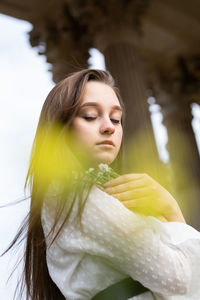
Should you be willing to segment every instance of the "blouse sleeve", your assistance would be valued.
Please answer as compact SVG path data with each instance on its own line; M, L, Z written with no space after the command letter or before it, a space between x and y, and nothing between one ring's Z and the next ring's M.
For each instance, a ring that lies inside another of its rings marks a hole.
M52 246L47 251L48 265L53 267L52 272L55 276L58 283L60 283L69 266L69 262L73 255L78 257L87 255L95 259L102 259L112 269L117 271L125 276L129 276L138 281L151 290L160 299L173 299L175 295L177 300L200 300L200 288L199 284L200 272L200 233L188 225L176 222L163 223L153 217L147 217L132 212L125 207L120 201L97 188L93 187L89 195L82 213L81 222L75 222L74 217L76 214L76 204L74 213L73 210L68 220L60 232ZM42 223L46 239L47 246L51 244L51 237L47 235L52 227L54 216L54 210L48 208L48 201L44 203L42 214ZM54 272L55 265L58 266L59 272Z
M138 281L155 293L159 293L162 295L182 295L187 294L191 278L191 265L186 252L182 251L178 244L172 243L169 230L165 229L164 223L161 222L153 217L147 217L136 214L125 208L123 204L115 198L94 187L91 192L85 205L82 215L80 231L78 235L79 237L71 247L79 251L106 259L114 268ZM69 247L69 242L63 231L57 242L63 249L68 245Z
M88 249L92 254L105 256L116 268L140 282L152 291L166 295L186 294L191 274L189 262L186 255L176 246L170 242L170 236L164 228L163 223L152 217L146 217L136 214L125 208L123 204L115 198L98 189L94 189L91 193L86 204L82 217L83 230L87 236L91 241L95 241L95 247Z

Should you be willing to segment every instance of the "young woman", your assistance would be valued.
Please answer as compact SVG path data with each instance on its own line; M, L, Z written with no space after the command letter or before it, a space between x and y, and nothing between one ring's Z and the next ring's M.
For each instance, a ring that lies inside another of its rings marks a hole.
M110 74L104 71L87 69L73 74L57 84L49 94L43 106L32 150L32 154L26 183L30 181L31 193L31 205L30 212L24 225L16 238L14 243L25 233L27 238L25 254L24 277L27 290L27 299L38 300L55 300L59 299L76 300L98 300L102 299L125 300L129 299L138 300L191 300L200 299L200 289L198 281L200 277L200 236L196 230L185 224L184 218L178 205L172 195L157 182L146 174L127 174L119 176L107 165L112 166L120 174L121 147L123 135L124 108L118 91Z

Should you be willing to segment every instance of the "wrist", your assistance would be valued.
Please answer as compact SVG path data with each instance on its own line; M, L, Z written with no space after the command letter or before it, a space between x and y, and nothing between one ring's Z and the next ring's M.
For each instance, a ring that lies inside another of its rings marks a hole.
M174 198L170 195L170 198L169 196L168 200L163 216L164 214L164 216L168 222L179 222L186 223L183 215L179 206Z

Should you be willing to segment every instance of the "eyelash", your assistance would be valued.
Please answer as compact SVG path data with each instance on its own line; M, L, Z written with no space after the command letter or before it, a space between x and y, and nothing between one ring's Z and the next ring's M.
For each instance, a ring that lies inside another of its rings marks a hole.
M84 119L86 119L88 121L92 121L96 119L96 117L89 117L85 116ZM115 119L111 119L112 122L116 124L120 124L120 120Z

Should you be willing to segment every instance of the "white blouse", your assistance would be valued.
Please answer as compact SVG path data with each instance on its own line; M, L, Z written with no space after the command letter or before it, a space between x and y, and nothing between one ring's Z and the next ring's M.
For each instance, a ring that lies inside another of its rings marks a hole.
M125 207L120 201L97 188L93 186L86 203L82 215L81 226L73 217L76 212L77 204L73 209L68 222L62 229L55 241L51 244L52 236L47 236L53 225L56 211L48 204L53 188L44 203L42 213L42 226L46 237L47 253L47 264L51 278L56 284L67 300L89 300L102 290L115 283L129 276L141 283L151 291L131 298L129 300L200 300L200 233L188 225L176 222L163 223L151 216L147 217L132 212ZM62 225L62 216L58 224Z

